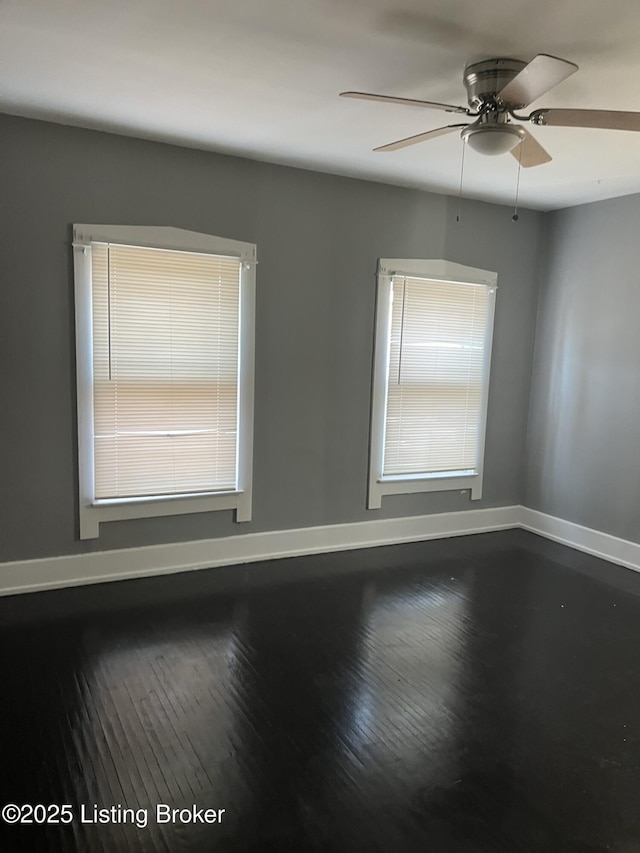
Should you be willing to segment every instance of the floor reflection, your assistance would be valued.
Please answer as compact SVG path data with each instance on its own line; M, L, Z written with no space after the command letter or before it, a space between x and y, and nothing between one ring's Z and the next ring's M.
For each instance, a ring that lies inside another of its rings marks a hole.
M233 614L198 631L168 627L162 639L140 632L137 637L128 631L128 643L122 647L97 631L85 638L83 667L77 674L77 699L70 721L74 753L65 757L81 770L74 778L73 803L92 804L142 810L151 816L159 802L175 808L196 807L219 808L231 794L238 810L246 804L242 795L244 784L236 772L235 755L238 748L234 729L237 701L233 686L236 667L237 623ZM111 828L112 839L125 851L137 840L139 826L130 822ZM171 841L172 831L150 819L143 828L149 843L159 849ZM104 827L91 823L75 825L83 845L94 843L105 834Z

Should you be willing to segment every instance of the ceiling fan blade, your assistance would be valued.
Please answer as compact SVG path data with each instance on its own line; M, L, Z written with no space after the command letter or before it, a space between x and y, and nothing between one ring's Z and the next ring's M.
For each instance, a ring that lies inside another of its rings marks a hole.
M442 127L412 136L372 149L376 152L384 152L393 151L425 141L443 135L450 133L459 128L467 127L467 124L456 124Z
M550 89L570 76L579 69L575 63L545 54L539 54L525 66L497 95L499 100L516 108L522 108L536 100Z
M525 134L523 141L512 149L510 153L517 159L523 168L527 168L542 165L553 160L549 154L539 143L534 136L529 133L525 128L522 128Z
M340 97L344 97L388 103L393 103L403 105L424 107L441 110L448 112L466 114L470 111L465 107L414 99L360 92L347 91L340 93Z
M533 112L529 118L536 125L589 128L634 131L640 131L640 112L572 109L541 109Z

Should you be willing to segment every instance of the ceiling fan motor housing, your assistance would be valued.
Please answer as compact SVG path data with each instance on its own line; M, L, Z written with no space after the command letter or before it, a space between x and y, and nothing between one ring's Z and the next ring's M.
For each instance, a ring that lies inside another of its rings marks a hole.
M505 58L498 58L476 62L466 66L463 76L463 81L467 92L469 107L475 111L479 111L483 107L496 103L497 94L528 64L520 60ZM522 104L509 104L513 109L523 106Z

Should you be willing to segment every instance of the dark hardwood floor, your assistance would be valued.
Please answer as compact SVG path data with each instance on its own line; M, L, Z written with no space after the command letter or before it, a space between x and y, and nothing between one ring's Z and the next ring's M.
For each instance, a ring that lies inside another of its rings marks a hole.
M518 531L328 555L0 599L1 723L0 803L71 805L69 825L0 825L0 850L165 853L228 851L400 851L432 853L632 853L640 852L640 576ZM216 823L157 822L156 804L178 809L215 809ZM81 822L94 817L94 807L109 811L110 824Z

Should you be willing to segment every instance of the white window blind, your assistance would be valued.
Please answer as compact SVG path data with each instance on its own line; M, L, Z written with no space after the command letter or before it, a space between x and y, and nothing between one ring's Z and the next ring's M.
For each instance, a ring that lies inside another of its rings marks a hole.
M91 257L93 326L94 498L98 499L205 493L237 489L240 260L235 257L123 245L93 243Z
M475 473L479 464L487 331L492 318L488 286L404 276L393 276L391 290L390 342L387 378L383 465L382 476L469 472Z

